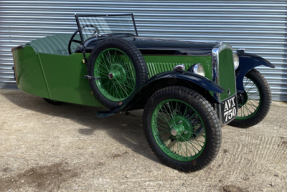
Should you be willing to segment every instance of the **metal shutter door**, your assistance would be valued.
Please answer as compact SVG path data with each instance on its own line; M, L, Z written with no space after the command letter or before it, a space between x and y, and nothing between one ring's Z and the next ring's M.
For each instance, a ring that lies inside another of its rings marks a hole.
M99 2L87 1L82 2L73 0L65 1L18 1L8 0L0 2L0 88L15 88L15 82L13 78L11 48L15 46L24 44L34 39L54 34L71 33L76 29L76 24L74 18L74 13L87 13L91 14L104 13L134 13L138 29L139 35L144 36L160 38L168 38L184 40L209 41L224 41L230 44L235 48L247 47L247 52L255 53L267 59L275 65L277 69L271 69L263 67L258 68L267 79L271 87L274 100L287 100L287 65L285 64L287 56L286 35L286 1L275 1L271 2L266 0L256 1L176 1L139 1L135 0L125 1L114 1L108 0Z

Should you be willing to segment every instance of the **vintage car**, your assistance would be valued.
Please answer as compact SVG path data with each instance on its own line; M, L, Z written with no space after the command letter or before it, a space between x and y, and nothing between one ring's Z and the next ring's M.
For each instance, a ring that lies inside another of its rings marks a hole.
M107 117L119 112L140 109L144 109L143 115L144 133L149 145L157 157L165 164L173 168L187 172L199 170L211 163L219 152L221 141L221 127L227 124L237 127L246 128L254 125L262 121L269 111L271 100L271 91L264 77L254 68L260 65L275 68L270 62L256 55L246 53L244 49L234 51L231 46L222 42L214 42L206 43L187 41L177 41L139 37L134 19L133 14L103 15L75 15L76 22L78 29L72 34L60 34L34 40L24 45L12 48L14 63L15 78L19 89L25 92L44 98L48 103L57 104L64 102L100 107L107 107L107 111L98 111L97 116L102 118Z

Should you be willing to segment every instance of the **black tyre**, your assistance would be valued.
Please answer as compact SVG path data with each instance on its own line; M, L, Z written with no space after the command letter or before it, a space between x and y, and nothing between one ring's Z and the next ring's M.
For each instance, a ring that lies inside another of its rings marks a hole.
M144 132L149 145L157 157L166 165L184 172L190 172L200 170L212 162L215 158L219 150L221 142L221 127L217 116L213 108L207 100L198 93L187 88L176 86L161 89L152 95L145 106L143 120L144 128Z
M127 100L134 95L141 85L143 85L148 78L147 68L143 57L141 53L134 44L123 39L117 38L108 38L98 43L95 47L90 55L88 65L88 75L97 77L101 78L94 80L89 80L90 87L95 97L106 107L111 108L115 108L123 104Z
M264 119L268 113L270 109L272 99L270 87L262 74L255 69L253 69L247 73L243 80L245 92L242 94L238 94L238 100L239 98L238 107L239 107L238 112L238 117L228 124L235 127L243 128L247 128L256 125Z
M42 98L48 103L54 105L60 105L64 103L60 101L50 100L52 99Z

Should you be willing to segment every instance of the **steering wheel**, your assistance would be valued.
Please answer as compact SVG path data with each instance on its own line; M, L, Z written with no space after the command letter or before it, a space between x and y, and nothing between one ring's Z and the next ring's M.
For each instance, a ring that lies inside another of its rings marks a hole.
M68 46L68 50L69 54L72 54L71 49L71 44L72 42L79 43L79 44L82 43L82 42L78 40L74 40L74 38L78 32L86 27L91 27L95 28L95 30L93 34L91 35L94 36L97 32L97 37L100 33L99 30L95 25L89 24L85 24L87 25L83 25L81 29L77 29L73 34L70 39Z

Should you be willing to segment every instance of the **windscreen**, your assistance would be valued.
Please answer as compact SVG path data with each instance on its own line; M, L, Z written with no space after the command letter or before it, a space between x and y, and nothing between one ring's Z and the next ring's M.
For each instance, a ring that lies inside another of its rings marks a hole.
M78 28L80 28L83 38L84 41L91 37L95 36L99 37L104 36L116 34L127 34L136 35L136 33L132 14L127 14L129 15L110 15L100 16L94 15L96 16L90 15L77 15L76 18L78 18Z

